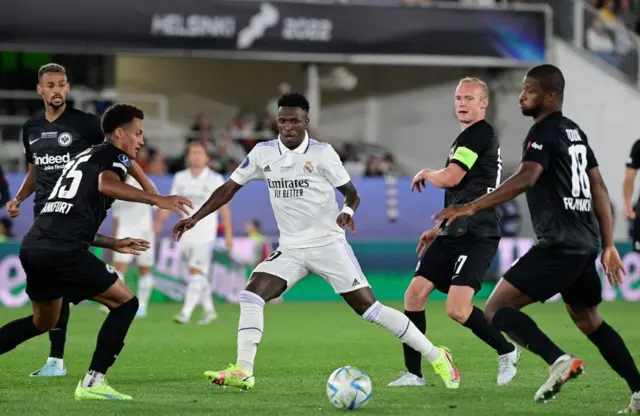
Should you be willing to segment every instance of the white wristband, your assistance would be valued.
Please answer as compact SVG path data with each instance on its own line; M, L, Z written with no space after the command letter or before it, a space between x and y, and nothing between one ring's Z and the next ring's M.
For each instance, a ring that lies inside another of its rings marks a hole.
M341 213L345 213L352 217L353 217L354 213L354 210L351 208L345 205L342 209Z

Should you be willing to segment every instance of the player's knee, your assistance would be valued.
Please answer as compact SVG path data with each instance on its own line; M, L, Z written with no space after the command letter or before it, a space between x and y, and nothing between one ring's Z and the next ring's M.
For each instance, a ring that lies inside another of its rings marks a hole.
M36 328L42 332L47 332L55 328L57 322L57 318L49 316L45 316L40 314L38 315L34 315L33 322Z
M422 310L431 292L429 286L430 282L422 278L418 278L421 280L414 279L409 286L405 292L404 299L405 309L410 310Z
M137 312L139 308L139 301L137 297L133 296L132 298L116 307L118 310L122 311L123 314L134 316Z
M450 303L447 303L446 308L446 312L448 317L462 324L464 324L468 319L471 313L472 309L472 305L462 305Z
M603 321L603 320L596 308L588 308L582 309L572 308L567 304L567 309L571 318L575 324L581 332L588 336L594 332L599 328Z

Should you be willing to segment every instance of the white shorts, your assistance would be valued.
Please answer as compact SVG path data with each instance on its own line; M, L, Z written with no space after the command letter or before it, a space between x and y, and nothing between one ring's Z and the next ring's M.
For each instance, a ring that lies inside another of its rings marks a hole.
M138 256L131 254L127 254L115 252L113 254L113 259L114 263L118 263L131 264L134 259L135 259L137 265L144 267L151 267L154 265L155 255L155 235L151 230L121 229L116 233L115 238L127 238L127 237L144 239L151 243L150 249L142 253Z
M281 278L287 282L287 291L311 273L317 274L331 285L337 294L342 294L370 286L360 267L351 247L345 239L340 239L326 246L300 249L288 249L280 247L254 269L253 273L259 272L271 274Z
M200 270L204 276L208 276L213 259L213 243L205 243L184 241L180 243L181 257L184 265L188 268L192 268Z

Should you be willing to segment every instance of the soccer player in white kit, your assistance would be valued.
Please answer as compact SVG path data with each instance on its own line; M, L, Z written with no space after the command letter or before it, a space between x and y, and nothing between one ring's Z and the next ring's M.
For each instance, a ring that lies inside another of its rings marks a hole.
M311 273L315 273L327 281L352 309L366 320L377 324L422 354L433 366L435 371L443 380L447 388L458 389L460 377L447 348L434 346L409 320L404 314L377 301L345 237L344 227L355 231L353 216L359 204L359 196L336 152L330 145L309 138L307 132L309 105L305 97L298 93L284 94L278 101L278 115L279 139L257 144L241 165L192 217L179 221L173 228L174 239L178 240L211 213L230 201L236 192L248 182L259 179L265 180L269 189L271 203L280 233L279 247L254 270L246 287L239 297L241 312L237 336L237 362L223 371L206 371L204 376L213 383L224 386L232 386L247 390L254 387L254 361L263 332L265 303L281 295ZM346 198L342 211L338 208L334 188L338 189Z
M130 237L144 239L150 243L150 248L135 258L139 270L138 285L138 297L140 305L136 316L144 318L147 314L148 306L154 283L152 270L155 260L155 236L153 220L153 209L150 205L120 200L116 200L113 204L111 209L113 218L113 235L117 239ZM129 264L134 260L134 255L116 252L114 251L113 258L114 266L123 280ZM126 183L141 190L140 184L130 175L126 178Z
M218 221L218 215L211 215L199 223L190 234L180 242L180 249L182 260L187 270L185 278L187 283L183 307L180 313L174 317L174 321L181 324L186 324L190 322L192 314L197 305L202 304L204 313L198 324L205 325L211 323L217 316L211 294L210 279L210 267L212 262L214 243L217 237ZM187 155L187 169L177 172L174 177L171 192L187 196L192 202L195 209L199 209L205 202L208 196L224 183L223 176L208 168L209 157L203 144L198 141L194 141L189 144ZM218 209L223 221L226 245L227 250L231 250L233 243L233 233L230 210L226 204ZM169 211L164 211L158 215L156 228L161 229L163 223L169 215Z

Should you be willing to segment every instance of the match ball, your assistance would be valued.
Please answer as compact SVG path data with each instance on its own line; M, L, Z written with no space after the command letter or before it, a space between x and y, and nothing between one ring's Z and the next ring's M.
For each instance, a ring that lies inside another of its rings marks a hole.
M334 407L349 410L354 410L362 407L371 399L372 387L371 381L368 375L360 369L350 366L345 366L337 369L331 374L327 382L327 396Z

